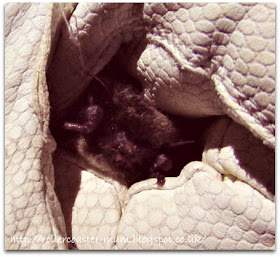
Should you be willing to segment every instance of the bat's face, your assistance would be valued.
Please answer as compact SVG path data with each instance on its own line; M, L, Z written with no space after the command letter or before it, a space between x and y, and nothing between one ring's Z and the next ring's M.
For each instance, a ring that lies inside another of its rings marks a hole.
M95 159L102 160L107 164L108 174L114 170L122 174L128 185L149 178L157 178L157 184L162 186L165 182L165 176L178 176L181 170L189 161L196 160L201 160L202 149L197 144L197 138L190 137L189 133L192 122L188 124L183 118L178 119L165 114L160 111L143 97L143 93L133 83L116 80L105 87L99 83L94 82L89 86L86 99L79 105L79 109L76 113L71 115L71 121L64 122L62 127L74 135L84 138L86 145L81 152L76 145L79 154L94 166L96 163ZM193 140L192 144L181 144L183 142ZM194 131L198 129L193 129L190 134ZM108 88L112 91L108 93Z
M170 133L171 126L174 139L176 130L170 120L154 108L148 105L141 96L134 91L130 85L122 84L118 84L114 89L113 97L102 106L95 104L95 99L99 94L89 95L89 100L85 107L81 109L75 122L64 122L64 128L68 130L77 132L84 136L88 139L89 148L96 148L99 155L101 154L113 168L125 173L128 178L130 184L149 177L154 177L158 178L158 184L164 184L164 173L168 171L172 168L172 161L160 151L161 146L165 143L162 133L158 134L156 130L159 125L167 127L167 134ZM146 130L150 131L145 135L139 135L139 132L143 133ZM151 129L155 131L151 137ZM161 121L164 125L157 123Z

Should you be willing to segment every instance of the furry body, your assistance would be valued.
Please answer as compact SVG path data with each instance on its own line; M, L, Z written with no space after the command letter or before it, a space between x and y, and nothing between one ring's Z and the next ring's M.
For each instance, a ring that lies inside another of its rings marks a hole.
M81 110L75 122L64 122L64 129L80 132L85 139L88 151L97 156L102 156L109 164L112 168L122 172L125 179L129 185L141 180L151 177L156 177L161 186L164 182L165 173L172 168L172 161L164 153L164 149L167 145L177 141L179 137L178 131L174 124L169 118L147 102L140 93L129 84L121 83L116 83L112 89L112 96L108 96L105 91L96 86L92 88L89 97L88 105Z

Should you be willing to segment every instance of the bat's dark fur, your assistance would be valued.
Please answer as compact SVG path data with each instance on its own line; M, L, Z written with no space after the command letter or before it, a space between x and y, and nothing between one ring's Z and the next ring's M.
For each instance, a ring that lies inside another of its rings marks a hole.
M164 184L164 172L168 171L172 168L171 161L164 153L164 146L170 144L178 140L179 136L178 130L170 119L148 103L130 84L120 83L115 83L112 88L112 95L107 95L105 90L100 90L100 85L90 88L88 105L81 110L75 122L66 122L63 126L67 129L81 132L85 136L89 151L105 158L112 167L124 173L125 180L130 184L149 177L158 177L158 184Z
M102 76L105 84L95 81L90 85L84 95L72 107L63 123L64 130L59 129L53 117L51 130L58 143L69 150L77 151L89 163L107 175L118 179L128 185L155 176L159 185L164 184L165 176L177 176L186 163L195 160L201 160L202 147L198 143L203 130L210 120L187 120L183 118L167 116L154 107L151 103L146 101L142 95L141 88L133 79L119 78L117 74L125 74L116 69L122 65L113 65L113 69L105 70ZM197 141L193 144L179 144L185 141ZM109 81L103 78L111 78Z

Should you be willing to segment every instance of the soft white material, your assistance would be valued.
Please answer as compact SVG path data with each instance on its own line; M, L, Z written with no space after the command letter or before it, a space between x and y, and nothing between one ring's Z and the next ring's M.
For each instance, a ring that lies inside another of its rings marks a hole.
M271 187L274 183L275 113L275 83L274 78L275 52L275 15L274 4L203 3L169 4L112 4L108 3L50 4L13 3L5 6L5 196L5 249L238 249L273 249L275 242L275 208L274 197ZM168 178L163 188L158 188L155 179L140 182L128 189L111 179L102 176L92 169L79 157L59 148L52 156L57 145L49 131L50 102L56 117L62 116L66 109L86 87L94 75L98 73L119 49L124 42L128 47L122 50L127 69L139 78L145 90L145 96L160 108L170 112L190 116L228 115L234 120L223 118L208 131L202 161L187 164L178 178Z
M148 45L138 60L138 70L145 86L148 98L155 100L160 108L176 113L194 116L200 116L212 114L220 114L220 108L233 119L245 126L256 136L260 138L271 148L275 148L275 124L274 120L275 106L275 4L252 4L224 3L220 4L212 3L187 3L185 4L144 4L144 20L146 25Z
M64 220L60 206L54 191L54 173L51 154L55 149L55 143L48 130L48 119L49 113L48 94L46 82L46 65L49 55L52 37L51 30L56 31L59 18L55 11L55 6L45 4L14 3L5 5L5 151L5 245L7 249L66 249L67 245L63 243L51 242L44 239L51 235L66 236Z
M275 165L274 161L275 155L274 151L268 148L264 147L260 139L256 138L247 130L239 124L228 118L222 118L211 127L207 132L207 136L205 148L203 155L202 161L210 165L222 174L232 175L245 182L257 189L269 198L273 200L274 198L274 185L275 187L274 174Z

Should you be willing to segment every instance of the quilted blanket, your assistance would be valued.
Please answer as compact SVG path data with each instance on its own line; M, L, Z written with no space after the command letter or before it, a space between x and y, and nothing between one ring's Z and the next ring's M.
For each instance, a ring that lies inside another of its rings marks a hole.
M102 249L111 250L140 249L147 250L171 249L182 250L247 250L251 249L270 250L275 249L275 192L274 188L275 150L275 5L267 3L97 3L10 3L5 5L5 249L10 250ZM94 169L79 155L72 152L56 141L55 132L49 128L54 121L63 119L75 101L116 55L122 61L121 69L141 82L144 97L159 110L192 119L215 116L215 121L204 128L204 147L201 160L187 163L178 177L167 177L164 185L160 188L153 177L128 187Z

